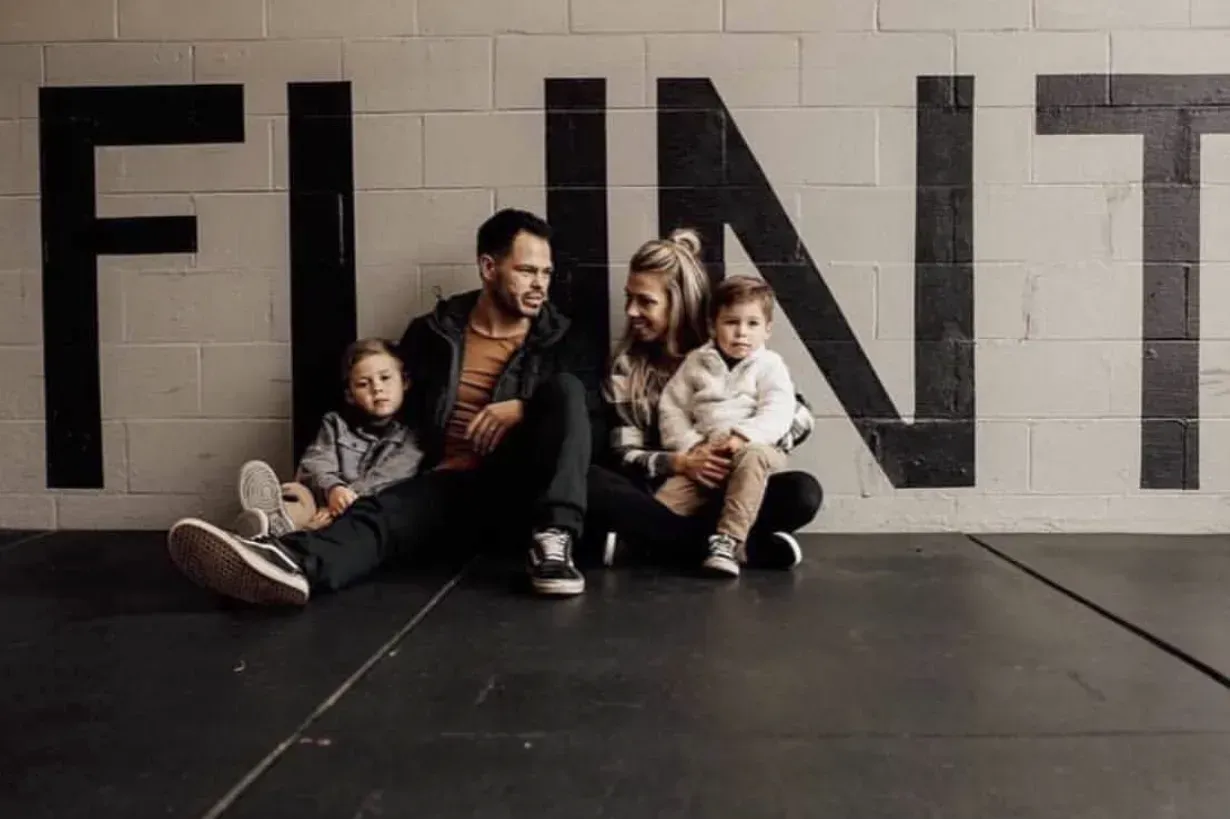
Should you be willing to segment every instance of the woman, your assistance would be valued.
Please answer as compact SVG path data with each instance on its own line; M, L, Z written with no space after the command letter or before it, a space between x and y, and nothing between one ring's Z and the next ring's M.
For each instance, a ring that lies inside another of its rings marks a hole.
M611 532L603 562L612 564L616 547L668 562L698 565L706 553L706 539L717 519L717 506L695 517L680 517L654 499L653 492L669 475L682 474L702 483L719 484L729 474L730 461L703 444L687 452L663 451L658 436L658 400L663 388L688 353L708 340L707 313L710 282L700 262L700 240L695 232L687 229L642 244L631 260L625 289L627 321L624 334L617 346L604 389L610 424L610 448L606 459L599 458L589 472L587 530L597 533ZM823 496L818 481L805 472L784 472L771 476L763 504L746 547L750 566L792 568L802 556L791 533L814 519ZM800 399L794 425L782 446L791 449L810 434L814 423L809 407Z

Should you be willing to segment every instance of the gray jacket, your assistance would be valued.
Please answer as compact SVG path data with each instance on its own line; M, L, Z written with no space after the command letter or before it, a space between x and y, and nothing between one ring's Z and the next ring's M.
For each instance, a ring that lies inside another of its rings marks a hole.
M390 485L415 476L423 455L414 436L401 421L392 420L383 428L367 428L350 424L338 412L329 412L324 416L318 436L305 451L295 478L311 490L318 504L326 505L328 492L338 485L347 486L360 496L373 494Z

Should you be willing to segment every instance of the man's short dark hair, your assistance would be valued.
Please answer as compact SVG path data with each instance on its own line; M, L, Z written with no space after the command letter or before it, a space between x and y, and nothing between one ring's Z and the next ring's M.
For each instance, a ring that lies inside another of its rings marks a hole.
M552 231L547 222L534 214L523 210L508 208L499 211L486 220L479 228L477 234L477 256L487 255L498 260L510 253L516 237L521 231L550 242Z

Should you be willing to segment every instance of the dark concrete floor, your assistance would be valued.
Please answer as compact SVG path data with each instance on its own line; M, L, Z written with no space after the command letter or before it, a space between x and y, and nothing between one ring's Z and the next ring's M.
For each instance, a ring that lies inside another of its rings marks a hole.
M486 558L457 573L452 566L391 573L293 614L254 611L216 601L172 572L156 533L0 535L0 816L108 819L172 816L273 817L840 817L844 819L1224 819L1230 796L1230 641L1224 630L1230 538L967 538L963 536L808 537L806 564L794 573L753 573L726 584L644 568L588 572L590 592L575 601L542 601L509 591L516 565Z
M980 536L976 539L1113 617L1117 617L1191 660L1206 665L1230 686L1230 538L1144 535L1016 536Z

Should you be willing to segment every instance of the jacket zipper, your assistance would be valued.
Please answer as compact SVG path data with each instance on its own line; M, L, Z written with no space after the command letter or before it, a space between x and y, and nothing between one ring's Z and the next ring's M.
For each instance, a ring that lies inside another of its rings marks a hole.
M520 364L525 357L525 351L528 344L528 338L527 343L523 343L514 353L501 372L492 388L491 397L492 404L496 402L502 388L509 377L508 374L513 370L515 365Z
M451 351L450 372L450 378L447 390L441 401L437 402L435 409L435 426L443 433L446 427L448 417L455 402L459 387L461 371L461 357L459 347L455 340L443 332L434 316L430 322L433 331L449 345Z

